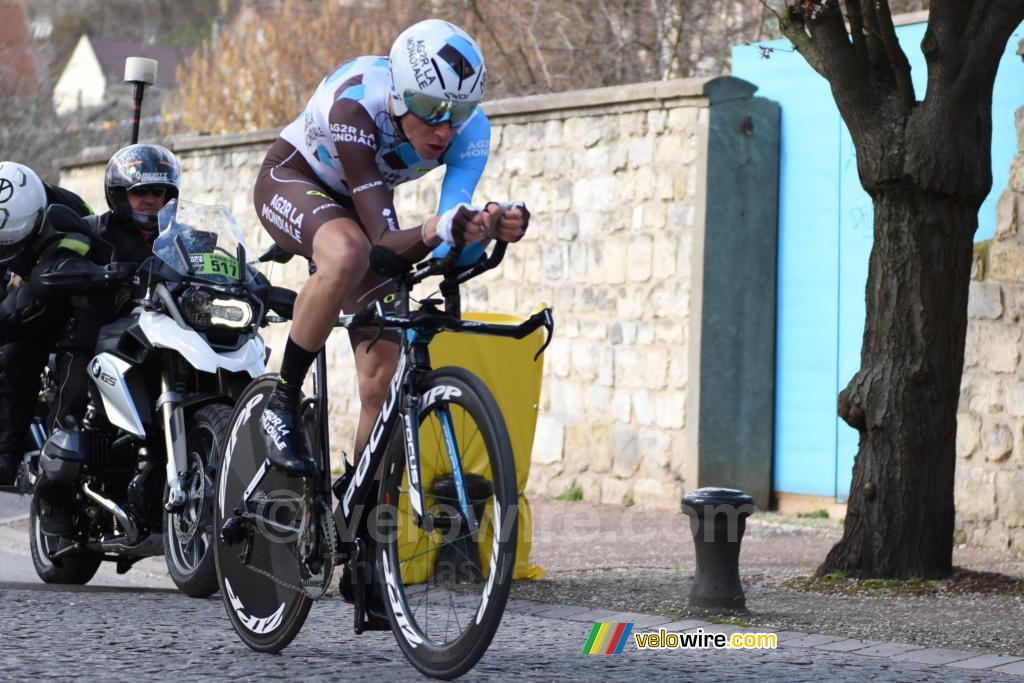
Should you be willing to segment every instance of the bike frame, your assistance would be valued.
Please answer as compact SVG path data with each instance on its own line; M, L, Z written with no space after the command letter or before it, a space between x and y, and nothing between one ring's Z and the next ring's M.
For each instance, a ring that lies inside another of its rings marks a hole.
M394 274L396 289L393 312L387 312L379 301L358 314L342 316L336 326L350 329L376 327L379 332L371 344L377 341L384 330L400 332L400 351L398 364L388 387L388 392L355 466L345 461L345 472L333 489L340 502L334 518L342 545L342 557L347 557L367 509L374 478L368 474L378 472L394 432L401 419L407 470L414 495L410 498L417 524L422 526L424 513L419 441L420 379L432 370L428 344L439 331L465 332L522 339L543 325L548 331L546 343L538 352L538 357L550 341L553 322L550 309L544 309L517 326L461 320L459 284L484 271L496 267L503 257L505 244L499 243L490 257L465 270L448 273L460 254L456 249L444 260L430 263L413 272ZM306 479L307 493L331 500L326 353L322 348L315 359L313 382L315 391L303 404L311 404L315 423L313 433L317 439L318 473ZM455 481L459 505L472 537L476 538L478 527L462 476L461 458L454 435L451 416L446 405L438 411ZM445 273L441 289L446 310L437 310L434 300L425 300L420 310L409 313L410 289L428 276ZM271 467L267 460L256 473L243 495L242 506L243 516L253 517L282 530L299 531L253 512L250 500Z

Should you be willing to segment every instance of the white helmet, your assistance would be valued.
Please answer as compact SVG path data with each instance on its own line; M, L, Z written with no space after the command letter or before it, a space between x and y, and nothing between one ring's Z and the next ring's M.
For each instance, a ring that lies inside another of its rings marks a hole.
M389 57L392 80L392 92L393 114L398 118L409 111L431 126L446 122L458 127L472 115L479 101L483 98L486 81L486 70L483 55L476 43L468 34L452 24L441 20L432 19L416 23L401 33L392 46Z
M0 263L5 263L17 256L34 236L42 222L42 218L47 205L46 192L44 185L35 172L26 166L15 162L3 161L0 165Z

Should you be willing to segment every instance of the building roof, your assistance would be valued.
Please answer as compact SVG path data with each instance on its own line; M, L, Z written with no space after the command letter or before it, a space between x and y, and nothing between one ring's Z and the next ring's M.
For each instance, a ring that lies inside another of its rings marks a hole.
M2 78L0 78L0 93L5 95L14 92L25 97L35 91L38 85L36 64L27 32L25 17L21 2L0 1L0 63L3 67Z
M122 82L124 75L125 61L127 57L143 57L158 60L156 85L165 89L172 89L176 87L176 66L192 51L188 49L163 45L134 43L89 37L91 44L108 83Z

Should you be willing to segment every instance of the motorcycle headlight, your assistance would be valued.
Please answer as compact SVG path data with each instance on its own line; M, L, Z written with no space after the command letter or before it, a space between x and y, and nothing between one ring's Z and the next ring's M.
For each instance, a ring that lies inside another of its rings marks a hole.
M249 302L241 299L215 297L208 291L194 287L186 290L179 299L179 306L183 316L187 322L198 329L204 329L211 326L233 328L246 328L253 322L254 316L253 308Z

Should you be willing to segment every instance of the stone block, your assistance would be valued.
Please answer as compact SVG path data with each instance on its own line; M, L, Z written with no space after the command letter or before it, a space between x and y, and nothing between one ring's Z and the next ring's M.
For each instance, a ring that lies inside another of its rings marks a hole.
M664 478L672 457L672 439L669 433L660 429L646 429L638 436L638 445L642 460L639 470L639 476L657 479Z
M655 338L658 343L663 343L676 346L685 344L687 335L686 327L682 318L666 318L657 320L654 324L655 330ZM673 350L678 353L682 350L677 348Z
M620 426L615 429L613 436L613 447L612 451L613 463L612 474L620 478L629 478L636 472L641 460L638 443L637 431L631 426Z
M633 413L636 424L647 427L655 425L657 417L657 407L649 391L645 389L641 389L633 392Z
M995 482L996 500L998 504L999 520L1003 525L1011 527L1024 527L1024 470L1014 470L1012 471L999 471L995 473Z
M633 485L633 495L635 503L641 507L665 510L678 510L681 493L675 482L662 479L651 479L643 478L635 481Z
M606 477L601 480L601 493L600 502L605 504L622 505L626 497L630 490L628 483L620 479Z
M608 211L617 207L618 200L616 192L619 182L612 176L579 178L574 185L572 206L579 211L585 210L592 211Z
M1015 236L1018 232L1020 222L1024 219L1024 197L1011 189L1007 188L998 199L996 211L996 240L1002 240Z
M633 137L624 145L627 152L628 163L630 168L643 169L649 169L653 164L655 144L655 139L650 137Z
M542 250L543 274L546 279L551 280L562 280L567 279L568 247L566 245L552 246Z
M630 393L622 389L616 389L613 394L612 403L612 416L617 422L628 423L631 421L632 413L632 402Z
M983 467L960 464L956 469L955 490L954 496L956 513L958 522L962 520L974 522L993 520L997 517L995 475L994 471Z
M668 111L667 121L666 123L668 130L674 134L678 132L685 134L689 134L696 131L696 127L699 123L698 112L698 107L678 107Z
M688 370L689 366L688 355L684 348L680 348L671 356L669 364L668 383L670 388L677 389L683 389L687 387L688 383Z
M1003 280L1013 282L1024 282L1024 245L1011 240L996 240L991 245L989 253L989 278L993 280Z
M962 412L957 414L957 431L956 450L958 457L968 459L978 449L980 442L982 421L979 416L969 413Z
M654 253L653 252L653 239L647 235L641 234L635 236L628 244L627 256L628 262L627 270L629 282L645 282L651 279Z
M1005 404L1008 414L1015 417L1024 417L1024 380L1014 378L1007 381L1005 390L1006 402Z
M677 272L676 238L659 234L654 238L653 253L653 276L656 278L669 278L674 276Z
M614 366L614 348L610 345L602 345L600 353L600 358L598 366L598 382L603 387L614 387L615 383Z
M659 394L657 400L657 416L656 423L658 427L669 429L682 429L685 423L686 395L684 391L666 391Z
M666 130L666 126L668 118L668 111L663 109L655 109L647 112L647 129L649 134L646 139L655 139L654 136L662 134Z
M1020 354L1019 346L1023 330L1018 326L989 322L978 324L982 331L982 336L980 352L983 366L994 372L1003 372L1010 373L1016 370Z
M542 465L562 462L564 455L565 433L565 427L550 415L541 414L538 416L531 462L537 464Z
M992 420L982 429L982 451L989 462L1002 462L1008 459L1013 450L1014 438L1010 427L1001 421Z
M645 388L653 391L664 388L667 383L669 360L672 349L662 346L652 346L645 349L642 356L644 383Z
M578 340L572 345L571 356L571 360L573 376L587 381L591 381L597 379L597 368L599 360L598 345L591 341Z
M559 216L556 220L549 221L547 224L552 226L551 234L558 240L563 241L570 241L575 239L579 233L579 219L575 214L567 213Z
M1004 396L1004 388L999 379L983 374L979 374L972 378L967 407L969 411L983 416L996 414L1002 411L1005 403Z
M980 318L994 320L1001 317L1004 309L1002 289L1000 283L994 282L972 282L970 286L968 305L968 317L973 318Z

